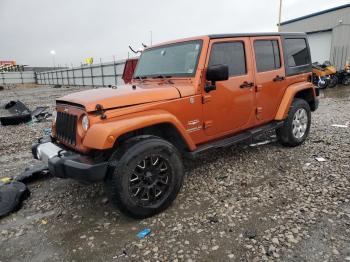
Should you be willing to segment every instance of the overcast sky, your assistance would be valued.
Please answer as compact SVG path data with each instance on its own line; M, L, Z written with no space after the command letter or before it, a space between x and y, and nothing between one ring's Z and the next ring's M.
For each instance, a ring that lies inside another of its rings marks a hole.
M173 39L213 33L255 32L268 31L276 31L277 27L279 0L152 0L136 0L132 1L110 0L0 0L0 60L16 60L18 64L24 64L38 66L51 66L53 62L50 50L56 50L55 60L58 65L72 64L77 65L87 57L94 57L95 60L112 61L114 55L118 60L128 56L128 44L139 48L142 42L150 44L150 31L153 31L153 44ZM287 20L329 8L349 3L349 0L283 0L282 22Z

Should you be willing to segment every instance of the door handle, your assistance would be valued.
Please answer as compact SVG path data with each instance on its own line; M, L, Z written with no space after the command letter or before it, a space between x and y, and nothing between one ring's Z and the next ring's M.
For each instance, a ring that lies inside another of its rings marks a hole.
M274 82L278 81L282 81L286 79L284 78L286 77L282 76L277 75L273 80Z
M253 87L254 85L254 83L253 82L249 82L245 81L240 85L240 89L241 88Z

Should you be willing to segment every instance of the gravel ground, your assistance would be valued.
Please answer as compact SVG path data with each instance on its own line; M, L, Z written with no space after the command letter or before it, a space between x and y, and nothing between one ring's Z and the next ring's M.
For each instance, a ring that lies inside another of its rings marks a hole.
M185 161L186 177L184 187L173 205L160 215L144 220L135 220L125 217L107 201L102 184L84 185L72 180L53 178L37 181L29 185L31 195L18 212L0 220L0 261L202 261L350 261L350 128L332 127L331 124L344 124L350 121L350 87L337 87L322 94L319 110L312 115L312 128L309 138L301 147L285 148L275 142L255 147L242 145L208 153L193 162ZM30 154L30 147L33 141L42 136L43 129L50 126L49 122L7 127L0 126L0 177L19 174L25 167L35 163ZM56 98L68 93L77 91L82 88L69 88L53 89L49 87L33 88L16 88L0 91L0 105L12 99L20 99L32 109L39 105L47 105L52 109ZM141 241L135 235L144 228L150 228L152 233ZM325 157L325 162L316 162L315 157Z

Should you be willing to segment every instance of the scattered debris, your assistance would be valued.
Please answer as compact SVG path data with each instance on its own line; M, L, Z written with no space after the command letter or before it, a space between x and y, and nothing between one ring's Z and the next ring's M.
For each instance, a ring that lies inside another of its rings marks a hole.
M0 179L0 184L3 183L7 183L11 181L13 179L9 177L3 177L1 178Z
M254 147L262 145L264 145L274 142L271 140L268 140L264 141L252 144L248 145L251 147Z
M61 85L57 84L53 86L51 87L53 88L61 88L63 86Z
M4 108L10 112L10 113L15 114L21 114L30 113L29 107L28 109L21 101L10 101L10 102L6 104Z
M26 114L24 115L19 115L3 117L0 117L0 121L3 126L13 125L17 125L23 123L29 122L31 119L31 118L30 114Z
M52 130L51 128L44 128L44 130L43 130L45 135L50 135Z
M43 219L42 218L41 223L43 225L45 225L49 222L47 220Z
M316 157L315 159L319 162L324 162L327 160L325 158L321 157Z
M31 116L34 117L39 118L37 117L41 116L47 112L43 112L45 111L49 108L46 106L44 107L40 106L38 107L33 111L31 112Z
M257 236L257 232L256 229L250 229L246 230L244 234L246 238L253 239Z
M142 239L144 238L151 233L151 230L147 228L143 230L138 233L137 236L138 238Z
M14 180L17 181L25 183L29 183L42 178L47 177L49 173L47 165L39 164L37 165L31 166L30 168L26 168L25 171L21 174L15 177Z
M0 91L4 90L4 87L2 86L0 86Z
M5 105L4 108L12 115L8 116L0 117L0 121L2 125L6 126L7 125L17 125L17 124L29 122L31 120L31 116L30 111L21 101L11 101Z
M311 164L312 163L305 163L304 167L309 167Z
M127 253L124 249L120 255L113 256L112 258L115 259L122 257L127 256Z
M5 183L1 183L0 186L0 217L6 216L7 215L18 210L21 206L22 202L31 194L25 184L17 181L10 181L12 182Z
M106 197L102 199L101 203L105 205L109 202L109 199Z
M17 125L22 123L26 123L34 120L37 122L39 122L50 117L52 115L51 114L47 112L48 107L37 107L34 111L30 111L30 109L24 105L21 101L11 101L5 105L4 108L8 111L10 115L2 117L0 117L0 120L1 124L5 126L10 125Z
M334 124L330 126L335 127L346 128L350 127L346 124L344 125L338 124Z
M219 221L216 215L215 216L211 216L207 217L207 218L209 222L209 223L214 224L214 223L218 223Z

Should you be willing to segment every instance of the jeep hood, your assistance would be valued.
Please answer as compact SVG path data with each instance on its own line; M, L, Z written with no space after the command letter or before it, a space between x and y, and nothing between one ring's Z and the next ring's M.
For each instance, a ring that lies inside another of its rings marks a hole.
M154 102L180 98L180 93L176 87L166 85L155 87L156 86L144 87L134 87L131 85L122 85L115 88L102 88L89 90L70 94L66 96L62 97L57 100L57 103L65 103L83 105L88 113L96 110L96 105L99 104L105 109L115 108Z

